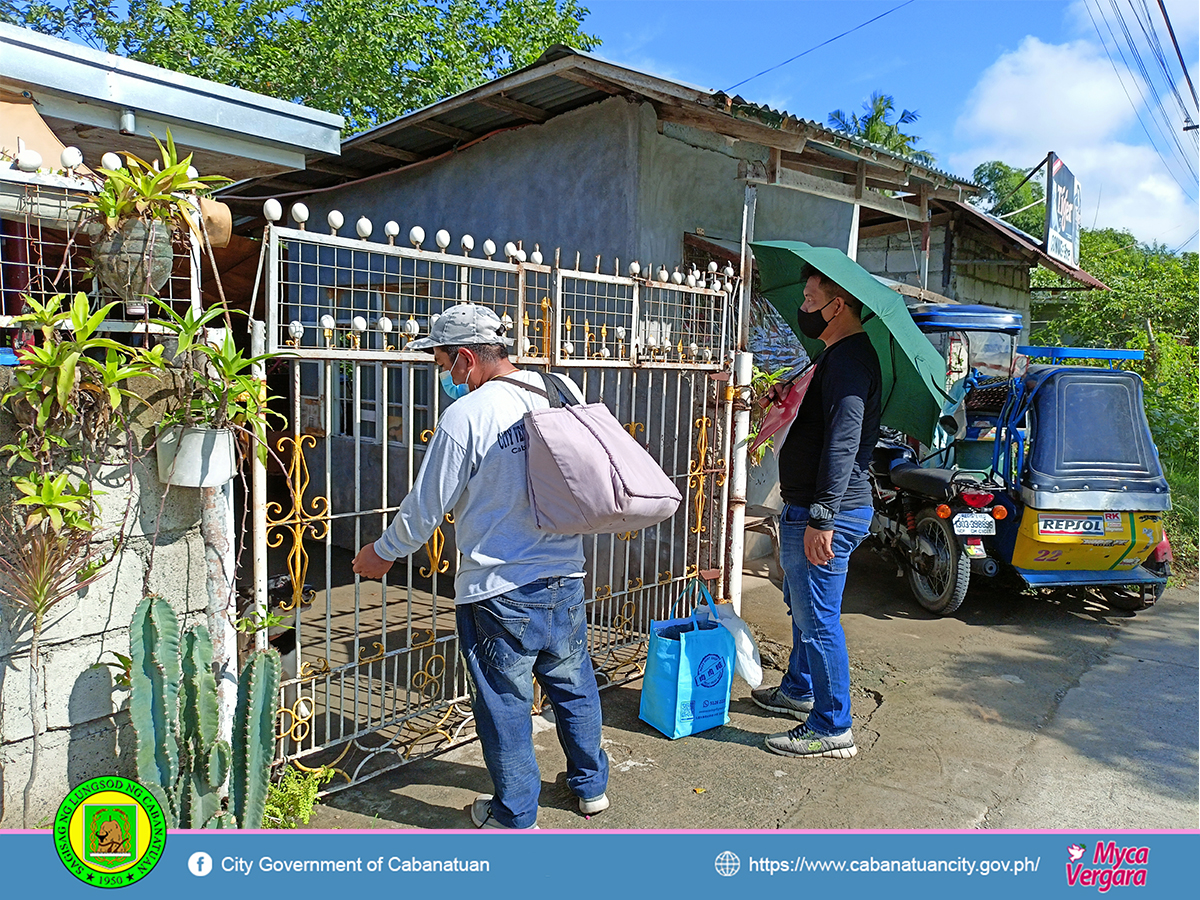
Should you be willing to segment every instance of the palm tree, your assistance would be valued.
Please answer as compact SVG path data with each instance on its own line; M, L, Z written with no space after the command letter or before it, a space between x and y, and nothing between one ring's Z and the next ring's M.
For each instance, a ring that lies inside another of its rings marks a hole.
M927 165L932 165L935 161L934 155L926 150L915 150L914 145L920 140L920 136L904 134L900 130L900 126L910 124L920 117L916 110L903 109L894 123L888 120L895 112L895 104L892 96L877 91L872 93L870 100L863 104L864 116L853 113L848 114L839 109L829 114L827 121L829 126L873 143Z

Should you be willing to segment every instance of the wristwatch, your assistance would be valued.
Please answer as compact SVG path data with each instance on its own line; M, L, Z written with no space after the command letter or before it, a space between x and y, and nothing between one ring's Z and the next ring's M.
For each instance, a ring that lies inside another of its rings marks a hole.
M809 506L809 524L815 527L819 527L827 524L833 520L835 516L835 512L829 507L823 504L814 502Z

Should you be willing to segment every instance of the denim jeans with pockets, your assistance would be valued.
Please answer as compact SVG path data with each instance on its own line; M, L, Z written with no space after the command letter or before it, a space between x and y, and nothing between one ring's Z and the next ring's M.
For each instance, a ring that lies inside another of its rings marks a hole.
M608 775L608 757L600 748L602 717L597 685L587 646L583 579L563 577L537 580L496 597L456 606L459 645L467 667L478 736L495 790L490 811L499 824L514 828L531 828L536 822L541 780L533 748L531 715L535 674L553 707L558 736L567 757L567 785L577 796L590 799L605 792Z
M785 503L780 526L780 558L785 577L783 593L793 619L793 644L788 669L780 686L785 695L796 700L813 699L814 707L807 720L809 727L820 735L839 735L851 727L851 707L848 651L841 621L841 606L850 555L867 534L872 514L871 507L841 511L834 517L833 542L834 559L822 566L811 565L804 554L804 534L808 524L808 508Z

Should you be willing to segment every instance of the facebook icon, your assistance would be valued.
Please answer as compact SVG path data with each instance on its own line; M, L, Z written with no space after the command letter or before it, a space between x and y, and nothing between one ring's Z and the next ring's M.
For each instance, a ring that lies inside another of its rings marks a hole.
M212 858L206 853L201 851L191 855L188 861L188 868L191 873L198 877L204 877L212 871Z

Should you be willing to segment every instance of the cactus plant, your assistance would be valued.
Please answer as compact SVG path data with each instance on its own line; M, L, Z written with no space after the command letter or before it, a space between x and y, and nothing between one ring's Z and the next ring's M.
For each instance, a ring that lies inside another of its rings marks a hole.
M212 667L213 647L206 627L199 625L181 635L177 618L168 603L160 597L148 597L136 608L131 626L131 675L130 710L136 737L135 756L139 781L159 800L172 827L213 828L261 827L274 742L274 700L279 690L280 662L275 650L255 652L248 661L239 680L232 746L218 737L217 686ZM221 795L227 778L230 788L227 804Z

